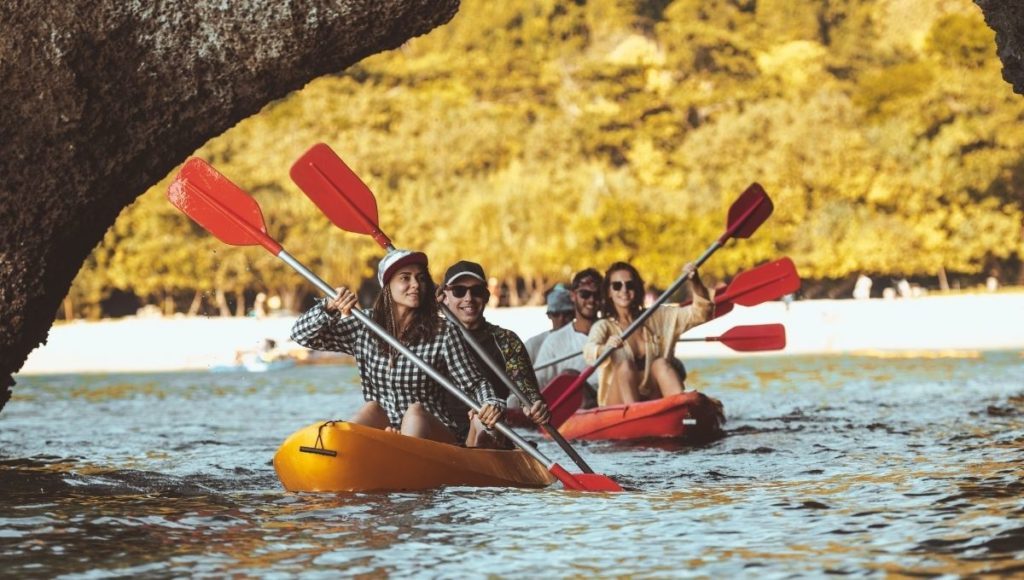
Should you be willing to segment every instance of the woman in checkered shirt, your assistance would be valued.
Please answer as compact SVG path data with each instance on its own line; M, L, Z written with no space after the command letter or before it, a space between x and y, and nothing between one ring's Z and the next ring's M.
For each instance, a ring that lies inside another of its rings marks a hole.
M292 339L308 348L346 353L354 356L358 364L365 403L350 422L447 443L463 442L466 434L456 432L457 426L447 410L444 388L349 313L358 300L351 291L342 287L337 289L337 299L323 299L298 319L292 329ZM427 258L423 253L394 249L378 265L378 277L382 290L373 307L371 318L424 361L480 403L482 407L479 417L489 428L504 416L505 403L478 370L456 328L439 314L434 285L429 273Z

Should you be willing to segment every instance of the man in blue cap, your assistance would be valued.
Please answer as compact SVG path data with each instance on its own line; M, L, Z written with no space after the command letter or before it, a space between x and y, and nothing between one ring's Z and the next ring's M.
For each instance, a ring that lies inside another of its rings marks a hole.
M546 314L552 325L550 329L528 339L525 344L528 353L532 362L537 363L537 356L545 339L553 332L563 327L574 319L574 308L570 292L563 284L559 283L546 296Z

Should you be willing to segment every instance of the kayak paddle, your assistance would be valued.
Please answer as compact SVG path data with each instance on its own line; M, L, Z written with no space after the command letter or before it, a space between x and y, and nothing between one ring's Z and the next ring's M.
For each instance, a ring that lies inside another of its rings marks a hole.
M715 305L714 320L731 311L734 305L751 306L778 299L799 289L801 282L791 258L786 257L764 264L736 275L728 285L716 294L714 301ZM541 370L581 355L581 351L549 360L535 366L533 370ZM548 384L544 391L546 398L552 385ZM688 300L680 305L683 306L690 304L693 300Z
M786 335L784 325L772 324L737 326L717 337L691 338L680 338L678 342L719 342L735 351L746 352L782 350L786 345Z
M716 293L714 318L718 318L732 310L733 306L737 304L748 307L779 299L798 290L801 285L801 280L791 259L786 257L766 263L736 275L724 289ZM693 300L688 300L681 305L689 305Z
M771 214L773 210L773 204L763 188L758 183L753 183L732 204L728 213L726 230L694 263L694 272L718 249L724 245L730 238L749 238ZM613 349L607 349L597 359L566 386L559 397L550 405L553 425L561 425L555 421L555 416L566 419L575 412L575 407L567 413L575 394L583 384L607 358L611 356ZM621 335L623 343L629 336L643 325L649 316L673 294L693 275L684 273L626 328ZM545 392L553 385L548 385Z
M223 242L232 245L260 245L290 266L332 299L337 297L337 291L314 274L283 249L281 245L268 235L261 211L256 201L206 162L196 157L187 161L169 186L168 197L171 203ZM621 491L621 487L608 478L591 474L572 474L556 463L550 460L501 422L494 427L548 469L567 489L583 491ZM470 408L479 411L480 407L475 401L392 336L358 308L353 308L351 314Z
M347 231L371 235L376 242L389 252L395 250L391 240L380 229L375 195L328 145L320 143L313 146L294 163L290 171L291 178L336 226ZM524 394L509 378L502 367L492 360L485 350L445 306L442 310L461 332L466 341L495 374L525 405L528 401ZM600 489L606 491L620 491L621 487L608 477L595 473L553 426L543 425L545 429L566 453L585 472L580 476L595 480Z

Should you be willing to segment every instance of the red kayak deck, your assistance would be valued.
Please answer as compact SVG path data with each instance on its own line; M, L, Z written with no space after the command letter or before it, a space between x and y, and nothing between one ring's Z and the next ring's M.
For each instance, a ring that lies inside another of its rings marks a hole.
M690 391L669 397L637 403L610 406L578 411L558 429L566 439L591 440L624 440L648 438L680 438L704 440L720 437L723 433L724 415L720 403L711 398L696 391Z
M667 438L706 441L724 436L724 413L720 402L697 391L689 391L670 397L637 403L601 407L578 411L559 428L559 432L567 439L580 440L631 440L653 438ZM530 424L517 409L509 409L508 423L525 426Z

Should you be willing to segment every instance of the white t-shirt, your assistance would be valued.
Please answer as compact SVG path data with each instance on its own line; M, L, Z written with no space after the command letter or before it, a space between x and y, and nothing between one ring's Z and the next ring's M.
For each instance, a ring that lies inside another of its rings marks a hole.
M534 366L575 353L579 355L536 372L539 386L543 389L554 377L567 370L573 370L581 372L588 367L582 355L582 350L588 339L588 335L576 331L574 325L570 323L557 330L551 332L541 347L534 362ZM597 372L586 381L592 385L597 386Z
M537 363L537 356L545 340L553 331L552 330L548 330L532 337L525 342L525 346L529 357L535 366Z

